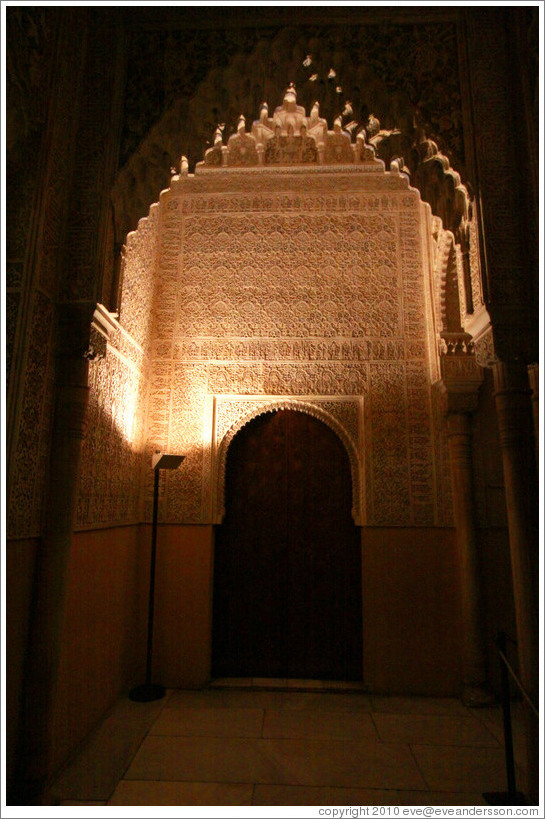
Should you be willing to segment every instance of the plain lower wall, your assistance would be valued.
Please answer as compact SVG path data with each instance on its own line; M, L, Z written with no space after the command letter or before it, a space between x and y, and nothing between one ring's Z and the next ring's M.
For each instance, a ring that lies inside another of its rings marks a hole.
M151 529L148 524L77 532L73 535L68 566L52 744L51 773L58 771L92 730L98 725L120 697L126 695L131 687L145 682ZM169 687L201 687L210 680L210 652L213 539L211 526L159 526L158 534L153 679ZM9 580L9 603L7 609L7 650L9 658L7 686L8 779L15 764L21 692L23 683L35 557L40 541L12 541L8 544L6 564Z
M455 530L447 528L362 528L363 680L370 691L395 694L456 695L460 692L460 582L457 564ZM169 687L197 688L209 683L213 608L213 562L214 532L211 526L160 526L158 534L154 642L154 681Z
M153 681L168 687L199 688L210 682L213 570L213 527L209 525L163 525L158 528L157 547L153 652ZM141 527L148 542L151 537L151 527Z
M25 668L32 589L36 554L40 541L36 539L12 540L6 542L6 659L6 777L8 784L12 780L16 758L22 690Z
M74 533L69 563L54 734L54 768L63 763L122 695L145 679L151 526L143 525ZM399 528L365 527L361 529L362 551L363 679L368 690L375 693L455 696L460 693L461 645L460 589L455 530L447 528ZM201 688L210 681L213 604L214 527L206 525L160 525L158 530L153 659L153 682L170 687ZM15 541L6 548L9 591L7 646L9 654L7 727L9 743L8 766L13 756L24 665L36 541ZM485 569L483 626L490 647L497 627L514 628L509 565L497 567L498 552L505 554L507 546L497 533L481 533Z
M461 659L460 582L456 550L456 534L454 529L440 528L370 528L362 528L362 593L363 615L363 678L368 689L373 693L454 696L460 694L460 675Z
M65 761L84 738L103 718L119 697L127 692L132 685L142 682L145 668L145 618L147 613L146 560L143 553L140 525L74 533L68 567L64 618L53 736L53 771Z

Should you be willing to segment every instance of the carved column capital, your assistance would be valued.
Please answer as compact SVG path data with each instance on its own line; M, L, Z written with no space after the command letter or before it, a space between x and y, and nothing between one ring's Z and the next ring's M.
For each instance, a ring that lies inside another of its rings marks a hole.
M89 360L104 359L107 351L107 344L110 333L118 327L115 321L118 314L109 312L102 304L97 304L94 311L90 329L89 344L83 357Z
M529 363L535 359L533 352L535 332L524 314L514 302L513 304L506 304L482 305L472 314L466 314L463 321L464 330L472 336L476 361L481 367L492 368L500 361L516 361L521 360Z
M492 327L490 325L486 332L482 334L479 338L475 340L475 354L476 360L481 367L489 368L494 366L498 360L494 343L494 335Z
M529 396L532 390L530 385L527 366L521 361L504 361L497 362L494 368L494 376L495 394L514 393L521 393Z
M440 356L441 379L435 385L443 397L445 413L449 416L453 414L468 414L477 410L479 390L483 381L482 371L476 360L475 356L470 353Z
M498 418L500 441L502 447L518 447L524 444L532 433L533 421L531 406L531 390L527 366L522 361L498 361L493 368L495 395Z
M86 413L89 392L88 379L89 361L105 358L109 333L116 327L114 320L115 315L108 312L104 305L85 304L65 306L59 318L58 352L60 363L58 368L57 389L56 430L70 438L81 439L85 437L87 424Z
M107 349L107 337L100 332L93 324L90 329L89 346L82 356L87 360L91 361L105 358Z
M85 358L89 347L91 325L95 304L91 302L81 302L79 303L67 303L59 305L58 309L57 330L57 354L60 360Z
M68 359L79 359L94 360L98 358L105 358L108 338L111 332L117 328L116 319L117 313L111 313L102 305L89 302L76 304L70 303L63 305L59 308L57 349L59 358L64 361Z
M532 359L532 352L533 342L531 338L532 332L515 310L511 316L507 315L508 311L506 307L498 307L493 311L489 312L483 308L479 316L475 316L464 323L465 329L472 333L473 337L476 361L482 367L490 368L502 361L523 361L529 363Z

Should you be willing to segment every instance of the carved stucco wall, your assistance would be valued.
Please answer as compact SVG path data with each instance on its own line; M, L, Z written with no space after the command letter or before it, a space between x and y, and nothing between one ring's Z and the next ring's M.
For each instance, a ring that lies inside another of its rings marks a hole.
M379 525L446 525L451 521L448 473L442 425L431 387L438 374L433 312L431 220L429 210L403 175L385 172L381 162L356 168L199 171L193 176L175 177L150 217L158 223L146 455L157 449L186 454L186 461L177 472L161 474L161 518L170 522L213 523L221 516L222 471L225 453L224 440L250 416L295 402L306 411L329 416L348 446L359 452L350 462L358 477L353 499L356 519ZM126 282L134 248L151 226L142 219L127 249L124 290L133 286ZM144 515L149 518L151 507L151 469L144 468ZM151 274L141 264L140 281L149 282ZM121 323L128 321L122 306Z
M120 311L122 324L110 315L107 319L108 327L103 331L105 355L90 361L89 372L90 392L86 435L82 443L82 455L79 479L76 525L78 529L137 523L141 520L141 486L143 473L150 470L149 462L144 459L146 409L149 386L149 352L151 341L155 278L154 274L157 242L158 206L150 208L150 215L127 239L124 267L124 283Z
M63 381L64 357L84 354L88 341L89 321L100 290L100 281L105 269L104 205L109 199L109 174L116 156L112 143L118 103L113 90L119 85L118 37L114 37L103 16L94 15L93 23L103 36L86 39L90 29L85 10L12 9L6 15L8 26L7 182L9 189L7 268L7 361L8 367L7 432L8 538L40 537L47 521L52 436L54 432L55 385Z
M25 279L28 275L25 265L25 254L32 224L33 197L39 182L39 166L36 160L47 124L48 104L47 86L54 48L55 17L45 9L27 8L14 8L6 16L7 38L18 47L11 48L7 54L6 159L6 179L10 192L10 206L6 214L7 256L6 275L6 383L9 387L12 359L21 304L24 299Z
M53 421L54 389L56 375L55 348L58 321L55 306L70 178L73 147L73 107L77 91L85 37L78 43L77 60L75 40L66 36L73 15L60 16L55 8L13 8L7 9L6 26L9 48L7 52L6 167L9 207L6 213L6 423L7 535L9 539L36 537L42 534L48 492L50 445ZM52 77L56 81L57 94L51 94Z
M44 511L46 507L49 471L49 441L53 420L53 406L55 367L53 352L54 319L52 306L46 295L38 291L35 295L31 318L27 327L28 337L25 380L19 411L20 424L16 447L12 457L10 491L8 497L7 534L9 538L38 537L42 531Z
M14 400L13 456L10 461L12 493L9 536L22 537L40 533L51 424L51 391L54 375L48 342L55 330L55 316L50 304L57 286L53 277L64 270L70 276L71 266L56 259L55 247L63 233L71 161L67 161L75 147L74 87L77 79L73 66L82 65L82 39L70 36L61 37L63 74L54 77L56 108L51 118L55 136L47 139L58 148L42 170L46 200L37 234L46 249L32 275L33 281L26 284L33 256L26 246L31 221L28 217L38 166L38 147L46 131L47 87L57 27L51 24L50 12L12 9L7 23L16 27L10 36L7 159L12 204L9 214L7 281L7 369L14 348L14 376L22 385ZM240 111L240 98L230 108L224 107L226 91L242 88L249 75L245 68L274 42L278 46L271 85L278 91L285 83L286 54L298 67L311 35L303 28L296 33L297 50L293 50L293 34L279 35L276 25L268 32L254 32L243 50L250 62L231 63L246 35L233 30L229 48L214 28L215 45L204 44L200 30L189 37L179 24L170 40L169 59L150 59L150 54L163 54L162 44L168 37L167 28L152 32L141 30L130 35L130 57L124 113L122 164L128 161L138 142L143 145L135 180L151 162L147 135L154 124L161 124L166 111L184 99L182 116L171 118L172 151L160 155L161 179L167 179L169 166L177 161L185 138L200 149L217 121L232 115L232 127ZM403 113L420 100L431 115L431 134L442 139L458 170L464 168L459 72L460 26L452 19L447 22L390 25L385 19L370 27L344 27L337 42L330 26L314 32L324 66L336 55L336 44L348 44L349 65L354 64L354 54L365 55L369 73L376 81L367 99L368 83L360 85L360 121L371 105L380 114L393 93ZM504 48L504 34L481 24L476 11L469 29L471 88L461 90L475 101L479 134L498 133L498 124L505 122L505 98L497 105L508 49ZM498 148L480 137L478 143L489 213L498 212L506 217L485 222L491 243L505 248L503 223L514 214L504 204L506 187L514 189L504 167L497 173ZM80 257L88 261L96 230L88 230L89 216L97 212L94 202L77 221L89 235ZM513 243L509 238L509 261L498 262L497 269L517 271L517 276L504 278L516 282L520 299L518 264L511 261ZM234 71L227 88L216 88L219 75L209 69L229 67ZM104 72L89 74L86 96L104 100L108 94L96 94L96 83ZM477 270L477 235L470 237L471 270ZM263 86L246 103L250 117L265 91ZM474 303L481 304L480 277L472 276ZM343 72L344 93L355 101L354 84ZM81 138L94 157L97 152L97 138ZM101 175L91 171L85 185L101 186ZM94 124L103 121L94 108L89 117ZM156 193L138 203L142 213ZM185 128L190 106L194 128ZM88 168L90 155L84 154L79 164ZM128 201L135 201L135 191L128 185ZM271 77L270 66L263 69L265 79ZM512 298L511 290L506 297L499 299L506 304ZM454 127L447 112L456 113ZM47 377L35 376L47 367ZM200 62L196 73L187 70ZM34 295L25 299L25 287ZM367 49L361 38L370 37ZM472 220L469 227L475 233L476 223ZM409 96L399 95L402 86ZM494 26L504 25L499 17ZM503 240L495 243L496 232Z
M105 358L90 362L89 379L90 393L87 417L88 425L86 436L82 444L82 462L79 479L76 525L77 529L135 523L140 521L140 475L142 470L143 424L147 382L141 370L110 342Z

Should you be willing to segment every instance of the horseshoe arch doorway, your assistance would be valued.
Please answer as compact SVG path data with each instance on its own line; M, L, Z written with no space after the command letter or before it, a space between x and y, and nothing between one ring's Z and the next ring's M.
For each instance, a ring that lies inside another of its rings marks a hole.
M349 457L337 434L321 421L301 411L281 410L260 415L236 433L227 454L224 523L216 527L212 656L212 677L241 677L362 680L361 534L351 517L352 490Z

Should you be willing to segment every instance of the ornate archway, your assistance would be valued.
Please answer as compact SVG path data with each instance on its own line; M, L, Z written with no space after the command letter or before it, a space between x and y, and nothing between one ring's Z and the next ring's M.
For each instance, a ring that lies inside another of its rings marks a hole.
M259 413L236 432L228 450L226 474L226 512L224 521L215 531L212 676L217 677L301 678L352 680L361 679L363 666L361 596L361 534L351 518L351 469L345 445L330 425L298 407Z
M235 436L244 426L262 414L283 410L293 410L309 414L324 423L334 431L341 441L349 458L352 483L352 518L357 525L365 525L365 471L363 433L363 397L303 396L215 396L215 423L213 437L215 453L213 471L214 475L213 484L215 490L212 495L212 522L221 523L225 513L225 476L228 450Z

